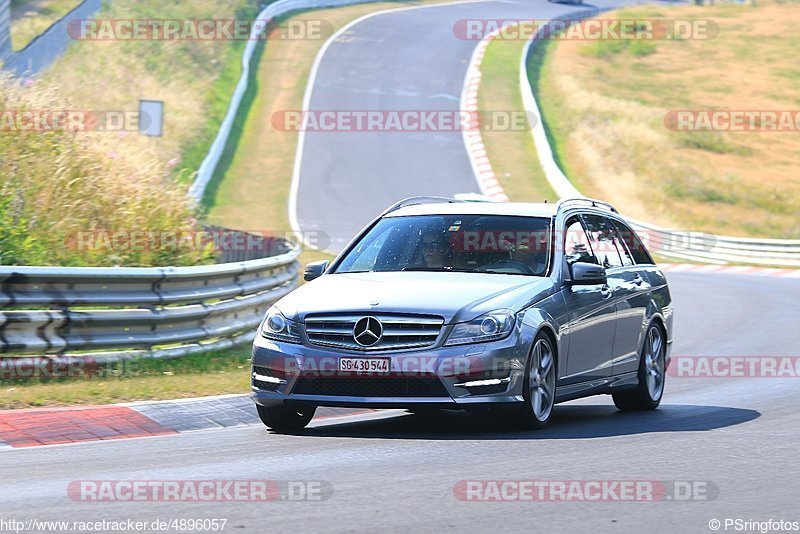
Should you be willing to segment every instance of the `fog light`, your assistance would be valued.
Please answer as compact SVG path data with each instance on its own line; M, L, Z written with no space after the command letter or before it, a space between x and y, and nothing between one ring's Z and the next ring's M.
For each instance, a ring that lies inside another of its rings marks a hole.
M510 382L510 377L505 378L501 378L487 379L472 381L456 384L455 383L455 387L464 387L468 388L488 386L493 386L502 384Z
M252 375L254 380L261 382L275 384L286 384L286 381L275 377L262 375L261 374L253 373Z

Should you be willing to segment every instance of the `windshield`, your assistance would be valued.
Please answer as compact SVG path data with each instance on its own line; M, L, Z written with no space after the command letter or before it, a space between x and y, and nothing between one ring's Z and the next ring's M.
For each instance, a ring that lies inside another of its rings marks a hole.
M543 276L547 274L550 240L550 220L546 218L486 215L427 215L423 216L389 217L380 220L343 259L335 273L411 271L448 271Z

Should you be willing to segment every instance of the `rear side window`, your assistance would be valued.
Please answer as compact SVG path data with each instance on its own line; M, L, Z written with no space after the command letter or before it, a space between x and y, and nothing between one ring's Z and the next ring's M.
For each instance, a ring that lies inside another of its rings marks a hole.
M639 237L632 229L620 221L612 220L612 222L615 226L621 239L626 246L636 264L654 264L652 258Z
M619 231L613 220L610 220L615 228L614 235L616 244L622 260L624 266L632 266L635 262L632 255L623 239L622 239Z
M583 216L588 232L591 245L595 255L598 259L600 264L607 268L619 267L623 265L622 256L618 248L616 229L609 219L596 215L588 214Z

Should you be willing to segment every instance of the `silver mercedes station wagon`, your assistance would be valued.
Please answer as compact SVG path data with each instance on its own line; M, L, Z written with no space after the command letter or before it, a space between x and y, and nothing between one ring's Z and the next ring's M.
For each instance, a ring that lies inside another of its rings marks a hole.
M662 400L672 338L672 303L666 279L637 235L611 205L593 199L569 199L553 204L472 202L433 197L417 197L398 202L365 227L334 261L310 263L304 272L307 283L278 301L267 313L256 336L252 356L252 396L263 424L280 432L301 429L311 421L317 406L404 408L416 413L439 409L496 410L515 427L542 428L550 421L555 403L598 394L610 394L620 410L653 410Z

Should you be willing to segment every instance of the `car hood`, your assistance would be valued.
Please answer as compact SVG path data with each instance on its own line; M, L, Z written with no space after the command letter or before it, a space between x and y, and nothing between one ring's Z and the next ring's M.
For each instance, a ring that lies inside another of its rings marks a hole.
M516 311L545 297L553 292L554 286L550 278L514 275L447 272L370 272L356 273L328 274L302 286L280 300L276 305L288 319L303 322L307 314L337 312L382 313L413 313L442 315L447 323L466 321L486 312L506 308Z

